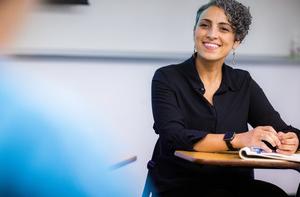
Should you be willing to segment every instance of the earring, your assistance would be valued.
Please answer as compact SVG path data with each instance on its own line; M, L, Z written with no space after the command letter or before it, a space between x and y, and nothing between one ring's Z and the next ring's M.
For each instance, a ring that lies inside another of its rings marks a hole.
M196 57L197 55L197 51L195 47L194 46L193 57Z
M194 48L194 53L197 53L197 51L195 47Z
M236 53L234 49L233 52L232 57L233 55L232 60L232 65L236 65Z

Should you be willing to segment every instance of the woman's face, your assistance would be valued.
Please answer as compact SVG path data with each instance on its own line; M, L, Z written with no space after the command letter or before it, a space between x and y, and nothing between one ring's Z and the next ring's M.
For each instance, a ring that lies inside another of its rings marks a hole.
M209 61L224 61L226 57L230 52L231 50L236 48L239 44L239 42L235 40L235 35L234 30L230 24L224 12L221 8L215 6L211 6L203 12L200 16L198 23L194 32L194 37L195 47L197 51L197 57L199 57Z

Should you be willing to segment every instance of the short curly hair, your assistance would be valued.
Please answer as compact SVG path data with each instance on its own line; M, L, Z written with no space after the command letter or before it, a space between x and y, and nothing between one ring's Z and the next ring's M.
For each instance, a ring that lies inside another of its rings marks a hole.
M196 29L200 16L204 10L205 10L212 6L216 6L224 10L225 14L227 17L229 22L233 28L234 30L235 36L235 40L238 41L242 42L247 34L252 21L252 17L250 13L249 8L240 3L235 0L213 0L208 3L200 7L197 12L196 18L196 22L194 27L194 31Z

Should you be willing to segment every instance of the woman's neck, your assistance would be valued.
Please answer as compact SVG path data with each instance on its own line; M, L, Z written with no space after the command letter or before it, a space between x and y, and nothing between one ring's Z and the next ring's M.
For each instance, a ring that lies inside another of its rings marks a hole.
M212 105L214 105L213 101L213 97L216 92L219 88L222 80L222 69L223 61L206 61L196 58L196 68L199 76L203 83L205 90L204 96L208 102Z
M216 83L220 83L222 79L222 69L223 61L205 61L201 60L198 58L196 58L196 68L198 72L200 78L204 84L205 85L213 84Z

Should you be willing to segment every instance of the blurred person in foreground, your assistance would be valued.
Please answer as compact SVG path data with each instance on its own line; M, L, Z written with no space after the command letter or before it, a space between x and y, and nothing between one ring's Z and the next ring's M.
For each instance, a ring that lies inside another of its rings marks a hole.
M263 91L247 71L232 68L224 62L229 53L234 52L247 35L252 18L248 8L235 0L213 0L198 9L193 33L194 37L194 55L184 62L159 68L155 73L152 82L152 105L154 120L154 130L159 136L153 155L152 160L148 163L149 173L154 185L152 189L154 196L166 197L191 196L287 196L283 190L272 184L254 179L254 169L243 167L225 167L194 164L174 156L174 150L214 152L230 150L237 150L244 147L258 147L267 152L272 152L270 145L275 148L277 153L288 154L294 153L298 150L300 134L299 130L285 123L269 102ZM248 129L248 122L254 128Z
M51 98L46 102L39 103L30 99L30 92L25 85L20 82L15 70L11 69L10 63L4 57L3 53L9 45L22 20L32 8L36 2L29 0L7 0L5 1L0 1L0 44L2 56L0 54L0 107L1 111L0 116L0 196L6 197L28 197L35 196L40 197L49 196L128 196L127 187L117 173L109 170L108 155L104 154L103 150L112 150L113 145L109 142L113 139L106 136L102 136L97 133L97 128L89 132L91 125L84 117L86 114L76 117L65 117L66 111L63 106L67 105L67 103L52 103L56 100ZM56 105L62 106L54 109ZM42 94L35 91L34 94Z

